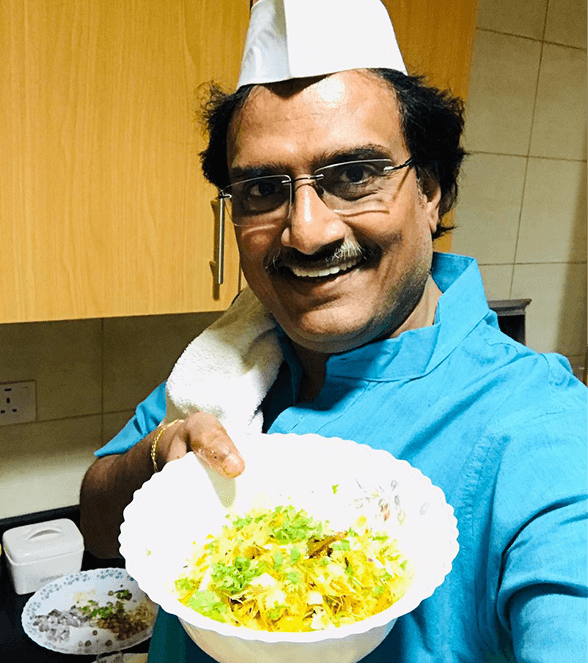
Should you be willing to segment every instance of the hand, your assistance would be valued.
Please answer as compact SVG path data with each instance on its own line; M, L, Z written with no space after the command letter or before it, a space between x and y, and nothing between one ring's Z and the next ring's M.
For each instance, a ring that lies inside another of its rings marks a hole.
M181 458L191 450L203 461L222 476L233 478L241 474L245 466L244 460L218 419L210 414L198 412L191 415L185 419L171 425L162 433L157 446L157 466L161 469L166 463Z

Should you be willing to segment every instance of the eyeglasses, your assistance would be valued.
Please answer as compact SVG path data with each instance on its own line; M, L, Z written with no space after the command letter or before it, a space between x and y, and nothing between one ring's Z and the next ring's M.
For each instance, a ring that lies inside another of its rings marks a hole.
M219 191L219 199L222 206L226 205L235 226L259 226L282 221L289 216L296 182L311 183L327 207L341 216L352 216L366 212L385 211L398 186L393 175L414 164L411 157L405 163L396 166L388 159L359 160L333 164L319 168L313 174L294 178L287 175L269 175L236 182Z

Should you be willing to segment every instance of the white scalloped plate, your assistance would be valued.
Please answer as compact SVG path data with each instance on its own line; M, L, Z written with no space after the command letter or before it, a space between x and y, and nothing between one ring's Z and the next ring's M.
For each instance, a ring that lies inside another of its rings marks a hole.
M51 582L36 592L25 605L21 618L24 631L32 640L41 646L50 650L67 654L91 655L117 651L129 648L146 640L151 636L157 610L153 608L153 620L147 628L125 640L116 640L116 634L108 630L90 626L70 627L69 640L57 642L48 638L46 632L40 631L34 624L35 618L40 615L46 615L52 610L66 611L76 603L76 597L81 593L103 605L112 598L107 592L128 589L132 594L132 598L129 602L129 607L133 608L146 598L145 594L123 568L106 568L92 570L68 575Z
M179 617L190 637L211 656L220 662L295 663L319 659L323 663L352 663L362 658L385 637L398 617L413 610L443 582L458 551L456 519L441 490L417 469L383 451L350 441L316 435L262 434L235 440L247 463L244 473L235 479L223 478L207 468L192 454L168 464L140 488L125 511L120 537L121 549L127 568L148 596L166 611ZM291 504L340 529L352 526L360 514L365 514L373 528L385 531L398 540L399 547L409 559L414 572L414 581L405 596L387 610L359 622L334 629L309 633L271 633L242 628L214 621L182 605L174 596L172 587L194 545L204 541L206 535L219 533L227 514L244 514L254 506L272 507L280 504Z

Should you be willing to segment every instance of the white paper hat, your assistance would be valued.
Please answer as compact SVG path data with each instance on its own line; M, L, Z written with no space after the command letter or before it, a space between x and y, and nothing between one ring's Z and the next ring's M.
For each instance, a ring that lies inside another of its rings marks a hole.
M322 75L350 69L367 68L388 68L407 73L397 42L392 24L385 7L379 0L260 0L252 8L240 74L237 87L247 84L259 84Z

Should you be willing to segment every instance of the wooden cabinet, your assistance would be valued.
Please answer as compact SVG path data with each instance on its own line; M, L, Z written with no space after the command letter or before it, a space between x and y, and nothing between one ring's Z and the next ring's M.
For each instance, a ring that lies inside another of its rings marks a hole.
M200 174L198 154L205 144L195 121L196 87L212 78L230 87L236 82L248 19L248 0L5 0L0 5L0 37L3 45L0 72L0 232L2 253L0 322L30 321L217 310L225 308L238 290L238 256L230 228L226 230L225 283L217 289L213 283L210 263L215 257L214 217L210 204L216 193ZM432 80L463 94L466 89L474 21L472 0L387 0L407 62L430 74Z
M451 89L453 93L465 99L468 88L472 49L477 15L478 0L382 0L393 20L396 34L403 57L409 73L423 73L431 83L439 87Z
M237 252L227 231L225 284L215 291L209 263L214 259L214 219L210 203L216 193L200 175L198 154L204 144L195 121L197 85L213 78L233 87L236 80L247 25L248 3L220 0L2 0L0 11L0 31L4 54L0 60L0 225L2 236L2 295L0 299L0 321L28 321L224 309L237 292L239 274Z

